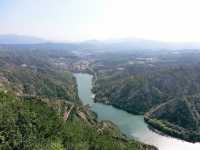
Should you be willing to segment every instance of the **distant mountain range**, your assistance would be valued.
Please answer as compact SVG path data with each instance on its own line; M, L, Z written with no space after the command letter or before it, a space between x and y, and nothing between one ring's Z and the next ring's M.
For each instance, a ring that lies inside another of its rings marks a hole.
M109 50L126 50L143 49L159 50L164 49L162 50L168 49L166 50L174 49L172 50L190 49L200 49L200 43L184 42L165 42L153 40L149 40L136 38L126 38L124 39L114 39L102 41L98 41L92 40L84 42L83 43L94 46L97 48L101 48L103 47Z
M7 35L0 35L0 44L35 44L44 43L48 41L43 39L30 36L26 36L18 35L9 34Z
M11 34L9 35L0 35L0 44L43 44L49 47L60 47L69 49L70 48L81 50L89 50L110 51L122 51L141 50L147 49L154 50L167 50L171 49L175 50L188 49L200 49L200 43L188 43L190 42L181 43L165 42L150 40L135 38L115 39L105 40L99 41L101 40L91 40L80 42L62 43L52 42L43 39L30 36L13 35Z

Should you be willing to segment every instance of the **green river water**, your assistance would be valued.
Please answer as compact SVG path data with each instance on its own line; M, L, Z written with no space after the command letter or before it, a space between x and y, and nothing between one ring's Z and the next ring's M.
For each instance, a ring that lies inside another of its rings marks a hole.
M134 115L108 105L106 105L99 103L94 103L93 100L94 95L91 91L92 87L92 76L88 74L78 73L79 74L75 74L76 80L77 78L78 90L79 95L84 105L89 104L91 108L98 116L98 120L109 120L116 124L124 134L137 140L147 144L153 145L159 148L159 150L200 150L200 143L195 143L195 144L187 142L174 138L158 134L150 130L147 125L144 121L143 116L139 115Z

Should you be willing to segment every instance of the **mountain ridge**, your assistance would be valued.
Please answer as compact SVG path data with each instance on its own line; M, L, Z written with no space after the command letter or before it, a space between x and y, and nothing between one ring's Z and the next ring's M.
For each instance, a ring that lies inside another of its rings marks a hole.
M3 35L4 34L0 35L0 44L33 44L46 43L47 41L47 40L40 38L32 36L21 35L11 34L5 34Z
M83 50L87 49L88 50L94 50L119 51L123 50L124 51L130 51L135 49L142 50L150 49L151 50L160 50L160 49L164 50L168 50L195 49L200 49L200 43L196 42L167 42L163 41L153 40L138 38L128 38L100 40L93 39L89 40L80 41L80 42L76 41L72 42L64 42L52 41L32 36L21 35L13 34L7 34L3 35L4 34L0 35L0 44L10 44L14 45L15 44L44 44L57 45L61 45L66 47L70 46L74 46L76 48Z

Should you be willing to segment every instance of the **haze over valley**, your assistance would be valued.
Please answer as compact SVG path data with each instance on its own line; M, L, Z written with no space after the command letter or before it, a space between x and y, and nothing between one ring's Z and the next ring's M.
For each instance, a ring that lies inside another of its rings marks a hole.
M0 28L0 150L200 150L200 39L200 35L198 15L200 12L198 7L200 3L196 0L171 0L167 1L161 0L146 1L142 0L87 0L83 1L79 0L21 0L17 2L9 0L1 0L0 5L0 17L2 21Z

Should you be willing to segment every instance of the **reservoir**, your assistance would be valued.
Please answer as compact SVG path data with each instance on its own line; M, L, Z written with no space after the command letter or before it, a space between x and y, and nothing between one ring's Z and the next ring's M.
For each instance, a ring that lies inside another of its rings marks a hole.
M93 112L94 111L98 116L98 120L109 120L111 121L119 127L121 131L129 137L131 137L135 139L144 143L156 146L160 150L200 150L200 143L195 143L195 144L187 142L174 138L158 134L150 130L147 125L144 121L144 119L142 115L134 115L113 107L112 106L99 103L94 103L93 100L93 93L91 92L92 86L92 76L88 74L78 73L75 76L77 81L78 87L78 93L84 105L89 104Z

